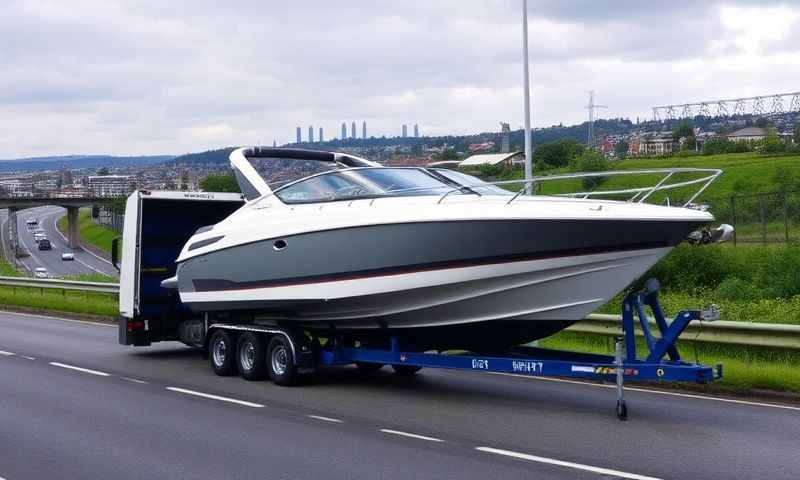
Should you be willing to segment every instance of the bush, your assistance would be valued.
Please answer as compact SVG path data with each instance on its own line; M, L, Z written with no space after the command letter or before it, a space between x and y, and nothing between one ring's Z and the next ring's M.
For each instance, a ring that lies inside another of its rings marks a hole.
M800 295L800 246L796 245L788 245L778 254L770 256L760 267L757 271L754 280L756 285L765 291L765 296L769 298L789 298L796 295Z
M545 143L538 146L533 153L534 160L537 164L541 163L553 167L564 167L568 165L585 151L585 147L574 140L570 139L564 139L556 141Z
M600 172L609 170L608 163L605 157L599 152L592 150L587 150L572 162L570 166L572 171L581 172ZM604 182L607 178L599 177L590 177L582 179L583 190L592 190Z
M735 143L722 136L709 138L703 145L702 150L702 155L713 155L733 152L736 147Z
M715 296L725 300L732 300L755 301L764 298L764 291L760 289L752 283L741 279L737 277L730 277L723 280L717 287L714 292Z
M687 244L681 244L645 274L644 278L654 277L659 278L666 291L695 293L700 292L713 292L721 298L736 300L787 299L800 296L800 245L791 244L777 247L742 247L734 248L723 245L692 246Z

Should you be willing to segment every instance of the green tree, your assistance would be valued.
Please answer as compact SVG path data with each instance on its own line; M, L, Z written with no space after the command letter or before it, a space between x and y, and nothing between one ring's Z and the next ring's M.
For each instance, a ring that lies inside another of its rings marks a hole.
M213 174L215 175L210 175L201 181L199 185L202 190L208 192L229 192L240 193L240 188L233 174Z
M735 147L734 143L725 137L720 136L716 136L709 139L703 144L702 151L702 155L713 155L731 152L734 151Z
M458 160L459 158L457 152L452 148L446 148L442 152L433 154L431 158L437 161L454 160Z
M571 163L571 170L579 172L601 172L609 169L607 160L604 155L594 150L586 150ZM593 190L607 179L603 177L588 177L582 179L583 190Z
M768 154L783 153L786 149L786 145L780 138L775 128L769 128L766 136L763 141L763 153Z
M623 159L627 156L628 148L629 150L629 145L626 141L622 140L616 143L614 147L614 151L618 159Z
M694 131L692 127L688 121L683 121L677 125L673 131L673 136L677 139L685 138L687 137L694 136Z
M795 145L800 145L800 121L798 121L794 129L793 136L793 140Z
M534 153L534 161L538 164L551 167L562 167L570 165L573 160L581 155L586 150L585 146L572 139L564 139L551 142L545 143L538 146Z
M97 175L100 176L108 176L110 173L108 168L106 167L101 167L101 168L97 170Z

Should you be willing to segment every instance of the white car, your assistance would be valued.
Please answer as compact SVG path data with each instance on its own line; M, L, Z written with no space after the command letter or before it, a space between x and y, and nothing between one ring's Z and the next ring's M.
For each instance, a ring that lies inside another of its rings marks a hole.
M34 277L37 278L49 278L48 272L47 272L46 268L41 267L37 267L34 271Z
M42 240L48 239L47 238L47 236L43 233L35 233L34 235L34 239L36 243L38 243Z
M61 257L62 261L71 261L75 260L75 258L74 253L66 252L67 253L62 253Z

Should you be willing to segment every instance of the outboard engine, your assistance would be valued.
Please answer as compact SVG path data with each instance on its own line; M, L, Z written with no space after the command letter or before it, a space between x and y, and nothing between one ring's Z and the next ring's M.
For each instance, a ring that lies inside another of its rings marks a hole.
M734 229L730 224L721 224L720 226L714 229L704 228L690 233L687 238L688 242L693 245L701 245L715 243L722 243L731 239L733 235Z

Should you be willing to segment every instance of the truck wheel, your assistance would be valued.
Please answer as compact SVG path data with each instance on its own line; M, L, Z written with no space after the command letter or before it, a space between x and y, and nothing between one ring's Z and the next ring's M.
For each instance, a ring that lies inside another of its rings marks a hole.
M374 373L380 370L384 365L379 363L359 362L354 362L359 371L363 373L368 374Z
M236 362L240 375L247 380L262 380L266 375L267 366L266 363L266 346L262 335L250 332L247 332L241 335L237 343L237 349Z
M403 365L391 365L395 373L400 376L412 376L418 372L422 367L417 366Z
M236 370L235 357L236 348L234 338L229 332L222 330L218 330L213 333L209 343L209 356L211 367L217 375L224 376L228 376L234 374Z
M291 346L287 340L281 335L275 335L269 343L268 354L269 375L273 382L278 385L286 386L291 385L295 382L297 375Z

